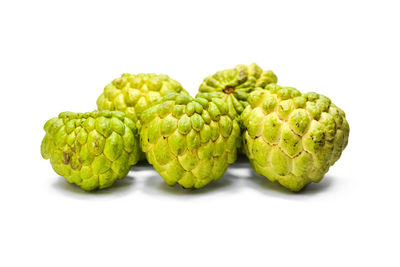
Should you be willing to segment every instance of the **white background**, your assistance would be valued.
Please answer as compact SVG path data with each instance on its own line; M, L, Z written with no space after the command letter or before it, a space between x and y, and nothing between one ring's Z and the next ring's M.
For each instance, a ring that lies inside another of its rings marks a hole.
M399 266L400 230L399 208L400 198L399 91L400 55L399 28L400 22L398 1L166 1L112 1L108 4L98 1L0 1L0 84L1 99L0 162L0 266ZM93 193L86 193L54 173L49 163L41 158L40 145L46 120L65 110L81 112L94 110L96 100L106 84L123 73L155 72L167 74L178 81L194 95L203 78L219 70L254 62L277 73L281 85L293 86L304 92L315 91L326 95L346 112L351 130L349 144L342 156L320 184L313 184L300 193L291 193L255 174L244 159L229 168L223 178L201 190L191 191L168 187L150 166L134 166L128 177L111 188Z

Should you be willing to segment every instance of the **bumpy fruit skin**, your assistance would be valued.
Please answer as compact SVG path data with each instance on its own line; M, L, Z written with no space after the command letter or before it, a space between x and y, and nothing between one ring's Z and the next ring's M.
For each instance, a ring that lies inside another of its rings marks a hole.
M194 99L188 95L176 94L170 94L157 104L143 112L141 118L143 124L140 136L142 148L146 155L148 161L171 187L177 183L186 188L200 188L215 180L219 179L225 172L229 164L234 162L237 156L236 145L237 141L240 137L240 128L237 121L230 118L227 114L227 106L222 100L217 98L210 101L200 97Z
M52 118L45 123L44 128L46 134L41 145L41 154L44 159L49 159L54 171L65 178L70 183L74 183L83 189L88 191L98 189L106 188L112 185L116 179L121 179L125 177L129 171L131 166L137 163L140 153L139 139L137 129L135 123L124 115L124 113L116 111L95 111L91 113L78 113L66 112L60 113L58 117Z
M245 153L250 160L252 166L257 173L266 177L271 181L277 181L285 187L293 191L298 191L311 182L319 182L332 165L338 160L348 143L349 131L349 125L342 110L335 106L327 97L314 93L302 94L292 87L281 87L275 84L270 84L263 90L257 90L249 95L249 105L242 114L242 118L245 129L243 136Z
M105 86L104 91L99 97L97 101L97 106L99 110L116 110L124 112L128 118L137 123L142 112L165 95L172 92L176 92L184 94L188 94L186 90L179 83L168 76L163 74L131 74L125 73L120 77L113 80L112 82Z
M277 77L271 70L264 71L257 65L254 63L249 65L240 64L235 67L236 68L219 71L212 75L205 78L199 89L199 93L197 96L209 99L215 97L222 98L227 103L228 109L228 113L231 118L238 118L248 104L247 98L251 92L257 88L263 88L269 84L277 82Z

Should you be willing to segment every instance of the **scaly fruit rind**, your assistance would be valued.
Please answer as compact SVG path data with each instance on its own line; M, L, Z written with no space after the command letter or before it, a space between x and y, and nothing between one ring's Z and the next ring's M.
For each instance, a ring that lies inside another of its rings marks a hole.
M99 97L97 101L97 106L99 110L116 110L124 112L128 118L137 123L140 117L140 114L155 102L167 94L173 92L188 94L186 90L182 88L180 83L166 75L162 74L145 73L137 74L131 74L125 73L120 77L113 80L112 82L105 86L104 91ZM140 123L136 126L140 127Z
M106 188L112 185L116 179L121 179L125 177L129 171L131 166L137 163L140 154L139 139L137 129L135 123L124 115L124 113L117 111L95 111L90 113L80 113L66 112L60 113L58 117L53 118L47 121L44 127L46 134L41 145L41 154L44 159L49 159L54 171L65 178L70 183L74 183L83 189L88 191L98 189Z
M288 87L282 87L275 84L270 84L263 90L256 90L248 96L249 105L242 114L242 119L245 130L243 137L245 153L250 160L252 166L256 172L266 177L271 181L277 181L285 187L293 191L298 191L311 182L319 182L332 165L338 160L348 143L349 131L349 125L345 117L345 113L333 104L329 98L315 93L302 94L294 88Z
M142 126L140 137L142 148L146 155L148 161L171 187L177 183L186 188L200 188L215 180L219 179L225 172L229 164L234 162L237 156L236 145L240 137L240 129L237 121L230 118L227 114L227 105L217 98L210 100L198 97L194 99L188 95L172 93L166 96L157 104L144 111L141 116Z
M249 94L256 88L263 88L269 84L277 82L277 76L271 71L264 71L256 64L254 63L249 65L240 64L235 67L236 68L219 71L212 75L205 78L199 89L199 93L197 96L209 99L215 97L221 98L228 105L228 115L232 118L238 118L248 104L247 99Z

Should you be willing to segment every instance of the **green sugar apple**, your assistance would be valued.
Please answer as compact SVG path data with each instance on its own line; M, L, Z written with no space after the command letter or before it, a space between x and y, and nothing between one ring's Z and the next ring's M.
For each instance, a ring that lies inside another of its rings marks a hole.
M184 94L188 94L186 90L179 83L168 76L163 74L129 74L125 73L120 77L113 80L112 82L105 86L104 91L99 97L97 101L97 106L99 110L118 110L124 112L128 118L137 123L140 117L140 114L152 104L167 94L172 92L176 92Z
M335 106L327 97L314 93L302 94L292 87L281 87L275 84L270 84L263 90L256 90L250 94L248 100L249 104L242 114L242 121L245 130L243 134L244 150L256 172L266 177L271 181L277 181L285 187L293 191L298 191L311 182L319 182L331 167L340 157L348 142L349 132L349 125L342 110Z
M219 179L225 172L229 164L234 162L237 156L236 145L240 137L240 128L238 122L228 117L228 107L222 99L215 98L210 101L200 97L194 99L188 95L172 93L166 96L158 103L143 112L141 116L142 125L140 136L142 149L146 154L147 160L164 179L168 185L172 186L177 183L186 188L200 188L215 180Z
M65 178L70 183L74 183L83 189L88 191L98 189L106 188L112 185L116 179L121 179L125 177L129 171L131 166L137 163L139 159L140 151L138 132L135 123L125 116L124 112L114 111L95 111L91 113L78 113L66 112L60 113L58 117L52 118L45 123L44 128L46 134L41 145L41 154L44 159L49 159L54 171Z
M199 93L197 96L208 99L218 97L216 98L221 98L227 103L228 109L228 113L231 118L238 118L248 104L247 99L249 95L255 88L259 87L263 88L269 84L277 82L277 76L271 71L264 71L257 65L255 63L248 65L240 64L233 69L228 69L216 72L215 74L205 78L199 89Z

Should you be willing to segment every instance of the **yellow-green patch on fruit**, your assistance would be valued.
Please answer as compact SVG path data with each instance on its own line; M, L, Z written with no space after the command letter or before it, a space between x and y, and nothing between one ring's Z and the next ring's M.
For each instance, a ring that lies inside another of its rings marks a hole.
M244 150L249 159L255 171L273 181L277 181L285 187L293 191L298 191L311 182L319 182L332 165L338 160L348 141L349 127L344 112L335 106L327 97L314 93L302 94L293 87L284 87L274 84L268 84L263 90L259 89L250 93L248 97L249 104L241 115L242 123L244 128L243 139Z
M49 159L52 166L56 173L64 177L68 182L76 184L86 191L105 188L111 186L116 179L121 179L125 177L129 171L131 166L139 160L140 152L138 132L135 124L121 112L117 111L95 111L91 113L76 113L68 112L60 113L58 117L48 120L44 127L46 134L42 142L41 149L42 158Z
M167 95L152 107L142 113L141 144L143 150L146 154L147 160L164 179L168 185L179 184L185 188L200 188L221 177L229 165L236 160L237 144L240 140L240 128L237 121L229 116L226 104L217 99L193 98L175 93Z

